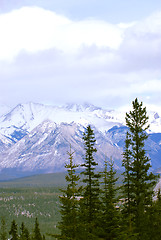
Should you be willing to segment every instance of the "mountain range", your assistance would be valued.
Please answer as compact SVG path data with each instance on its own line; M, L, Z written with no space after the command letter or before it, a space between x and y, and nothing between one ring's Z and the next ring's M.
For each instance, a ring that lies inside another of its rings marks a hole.
M56 106L51 106L29 102L31 103L20 104L15 107L16 108L10 109L4 106L0 107L0 177L2 179L9 175L12 177L23 176L39 173L48 173L64 171L65 162L68 162L68 157L67 153L71 147L71 148L74 153L74 162L78 164L83 163L84 153L84 147L82 137L88 124L90 124L95 133L97 152L95 156L99 167L102 167L105 159L113 158L116 169L121 169L122 159L122 155L127 128L125 125L125 112L104 109L88 104L79 105L77 104L69 104L60 107ZM160 113L153 111L148 112L149 117L150 129L148 133L149 137L146 143L146 150L151 159L152 169L155 170L161 168L161 162L160 158L161 154L161 120Z

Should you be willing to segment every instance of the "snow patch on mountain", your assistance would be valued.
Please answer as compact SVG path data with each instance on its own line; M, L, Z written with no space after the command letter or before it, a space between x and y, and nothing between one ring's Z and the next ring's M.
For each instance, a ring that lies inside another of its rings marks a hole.
M95 156L99 163L100 168L103 164L106 156L108 160L112 156L115 163L115 168L121 168L122 153L127 129L125 122L126 111L121 111L109 110L87 104L80 105L76 104L69 104L61 107L53 106L48 106L41 104L31 103L20 104L10 111L0 117L0 169L9 168L17 168L23 171L31 171L40 170L44 172L52 172L64 170L64 165L68 160L67 152L71 146L74 153L74 158L77 164L81 164L83 160L84 147L82 137L88 124L90 124L95 133L97 148L98 150ZM161 116L160 111L152 111L152 109L148 112L150 127L150 136L147 142L146 148L152 159L152 164L155 169L161 166L159 161L161 153Z
M52 172L60 170L64 170L64 166L68 159L67 151L72 147L72 151L74 151L74 160L76 164L82 164L83 160L84 146L82 138L85 130L84 126L74 123L69 124L65 123L57 124L49 120L46 120L38 126L16 143L7 151L0 153L0 169L7 168L18 168L24 171L34 171L38 169L43 170L47 172ZM119 148L115 146L105 137L103 133L94 128L95 134L97 141L97 146L98 150L96 154L96 158L99 159L99 166L103 166L105 155L109 159L111 155L114 157L115 163L116 168L120 168L121 164L121 152Z
M113 110L108 110L88 104L81 105L75 104L69 104L61 107L44 105L42 104L38 104L30 102L31 103L21 104L17 105L14 109L7 113L7 114L0 117L0 133L4 135L9 137L14 134L18 136L18 129L23 131L23 136L31 131L37 126L44 121L49 120L58 124L64 122L69 124L73 122L77 124L83 125L85 128L89 124L94 126L100 131L104 133L110 129L115 126L121 127L121 126L125 125L125 120L126 112L117 111ZM155 111L149 111L148 114L149 115L150 131L149 132L153 133L161 132L161 115Z
M11 108L8 106L4 104L0 104L0 117L6 114L10 111L11 111Z
M104 110L100 108L95 107L92 105L73 105L60 107L46 106L41 104L29 103L27 104L20 104L7 114L0 118L0 133L9 136L14 132L16 127L24 131L29 132L33 130L34 128L47 119L59 124L63 122L70 123L74 122L81 125L86 126L89 124L95 125L100 131L104 131L109 129L117 124L119 126L123 124L122 120L120 121L117 114L113 111Z

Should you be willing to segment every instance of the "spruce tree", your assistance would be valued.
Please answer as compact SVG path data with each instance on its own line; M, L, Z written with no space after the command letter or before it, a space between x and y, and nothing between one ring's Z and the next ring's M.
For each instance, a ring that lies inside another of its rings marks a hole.
M25 226L23 222L22 223L20 229L20 240L29 240L30 238L29 232L27 228Z
M70 152L68 152L70 163L65 165L65 169L66 168L68 173L65 178L66 178L66 182L68 183L66 190L61 190L64 196L60 196L61 206L61 221L59 224L59 228L61 231L61 235L56 237L63 239L79 239L77 238L78 230L78 198L80 194L80 188L78 188L78 182L80 178L76 173L76 169L78 165L73 164L73 156L74 152L71 152L71 148L70 147Z
M99 182L100 174L96 173L96 169L95 169L98 164L99 163L96 163L94 159L94 153L98 152L97 151L95 147L95 142L96 142L93 130L92 130L90 125L89 125L86 130L83 137L84 142L85 156L85 162L86 163L82 164L83 170L81 174L83 175L83 180L82 180L85 185L83 191L83 198L80 202L81 206L81 223L84 223L83 231L84 235L86 232L86 238L89 239L94 239L93 232L95 229L97 225L97 223L96 223L99 210L99 202L100 204L99 197L99 191L100 193L99 186Z
M32 240L42 240L42 236L40 232L39 223L37 217L35 220L35 225L34 226Z
M1 222L0 235L0 239L3 240L7 240L7 235L6 226L5 219L3 218L1 218Z
M159 188L157 195L157 199L153 201L152 205L150 207L146 213L147 217L146 215L148 221L147 222L146 231L147 229L147 240L152 240L150 239L156 240L160 240L161 238L161 193Z
M132 153L130 147L131 141L129 132L127 131L125 143L125 149L123 155L123 160L122 165L124 168L123 177L124 177L123 181L122 190L123 195L122 196L124 200L124 207L122 212L123 216L123 226L125 229L126 234L129 239L131 239L133 235L132 224L132 204L131 200L132 196L131 183L130 179L131 177L131 155Z
M151 240L154 236L154 240L158 240L161 239L161 191L159 188L157 195L157 199L154 203L154 212L153 217L154 215L153 228L153 234L154 232L153 237L151 233ZM149 227L151 222L150 220L149 223L148 229L150 229Z
M14 240L18 240L19 239L18 232L16 231L18 231L16 222L15 221L14 219L11 224L11 228L9 232L9 233L11 236L11 238L9 239Z
M127 193L127 197L129 194L129 199L131 215L132 220L134 224L134 233L136 233L137 239L142 240L144 239L145 227L145 213L150 205L151 205L153 192L153 188L156 183L157 178L150 170L151 166L149 162L150 160L146 153L145 146L145 141L148 137L147 131L149 127L148 122L148 118L146 110L143 106L143 102L139 103L137 98L132 102L133 110L126 114L126 124L129 129L127 135L126 142L128 138L128 145L124 154L124 162L125 172L124 177L125 176L124 182ZM127 159L130 161L127 165ZM130 183L129 188L127 187Z
M100 222L102 227L100 233L100 237L107 240L120 239L122 239L120 234L120 227L119 218L120 220L118 205L117 207L118 200L118 196L117 196L119 188L115 186L118 179L116 176L116 170L114 170L114 163L111 158L110 162L105 161L104 170L102 173L103 182L102 183L102 203L101 220Z

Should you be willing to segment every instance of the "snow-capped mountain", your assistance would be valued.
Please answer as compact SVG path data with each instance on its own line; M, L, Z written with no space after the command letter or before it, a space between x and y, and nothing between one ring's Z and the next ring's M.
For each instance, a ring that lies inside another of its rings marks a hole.
M11 108L8 106L4 104L0 104L0 117L5 114L7 114L10 110L11 112Z
M81 126L74 123L70 124L63 123L59 124L54 123L48 120L46 120L35 128L28 134L8 149L8 151L4 151L0 156L1 160L0 169L7 168L19 168L24 171L34 170L39 169L49 172L57 171L63 169L66 161L68 161L67 151L69 151L70 145L75 153L75 163L82 163L83 149L83 140L82 142L83 133L86 129ZM96 157L99 158L100 165L103 164L105 152L104 149L108 149L107 155L108 159L113 152L115 159L119 161L116 163L116 167L120 167L121 164L120 159L121 157L120 152L116 146L112 145L108 139L105 140L105 136L101 133L95 130L97 139L98 153L97 151ZM13 161L9 161L10 158Z
M15 128L20 128L25 131L29 132L42 122L46 120L50 120L58 124L62 122L70 123L73 122L85 126L89 124L96 126L99 130L104 131L112 127L112 126L119 125L123 123L122 119L119 119L116 112L112 111L104 110L100 108L95 107L92 105L80 105L72 104L61 107L47 106L40 104L29 103L27 104L20 104L11 111L0 118L0 133L10 136L9 135L14 132Z
M94 130L98 149L96 156L100 167L102 166L106 156L108 158L112 157L114 159L116 168L121 168L122 153L127 129L125 126L125 112L104 109L87 104L82 105L70 104L61 107L53 106L46 106L41 104L29 103L27 104L20 104L0 117L0 170L9 169L18 169L24 172L26 171L31 172L35 171L48 172L60 171L64 170L64 165L66 161L68 161L67 151L69 151L70 145L74 154L75 163L82 163L84 151L82 137L87 125L90 124ZM161 167L160 154L161 156L161 119L159 113L153 111L149 112L150 134L146 147L151 158L153 168Z

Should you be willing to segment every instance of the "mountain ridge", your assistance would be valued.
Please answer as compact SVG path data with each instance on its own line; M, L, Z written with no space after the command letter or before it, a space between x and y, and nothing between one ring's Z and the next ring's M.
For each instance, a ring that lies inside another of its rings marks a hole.
M67 152L71 146L75 153L74 158L77 164L81 164L83 160L84 148L82 139L83 133L88 124L90 124L94 130L96 141L97 153L95 157L98 161L100 167L102 167L106 156L108 160L112 156L115 163L115 168L120 170L122 161L122 155L127 128L125 125L125 112L103 109L87 103L83 105L74 104L70 104L63 106L48 106L41 104L36 104L31 102L27 104L20 104L7 113L0 117L0 170L9 169L9 171L16 169L22 172L45 172L43 173L62 171L64 170L64 165L68 160ZM146 144L151 161L153 169L161 167L160 157L161 151L161 119L159 113L151 110L149 119L151 126L149 139Z

